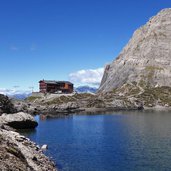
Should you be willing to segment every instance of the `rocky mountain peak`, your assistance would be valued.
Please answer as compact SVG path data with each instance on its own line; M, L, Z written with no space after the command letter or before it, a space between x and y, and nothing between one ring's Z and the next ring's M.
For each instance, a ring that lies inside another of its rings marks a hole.
M117 58L110 64L106 66L105 70L99 90L99 92L104 92L111 91L116 88L118 88L128 83L132 84L133 83L142 86L154 87L171 86L171 8L161 10L156 16L151 18L146 24L135 31L132 37L128 43L123 49Z

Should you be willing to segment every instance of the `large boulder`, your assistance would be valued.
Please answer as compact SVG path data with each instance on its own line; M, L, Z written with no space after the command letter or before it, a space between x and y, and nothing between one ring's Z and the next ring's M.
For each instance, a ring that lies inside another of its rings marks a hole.
M18 112L20 113L10 114L2 114L2 116L0 116L0 123L4 124L16 129L30 129L34 128L38 125L37 121L35 121L34 117L29 114L22 112Z

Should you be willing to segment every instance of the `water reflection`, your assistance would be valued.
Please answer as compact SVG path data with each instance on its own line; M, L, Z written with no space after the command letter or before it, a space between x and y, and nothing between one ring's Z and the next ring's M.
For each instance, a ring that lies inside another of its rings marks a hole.
M22 129L17 131L19 132L23 135L28 136L26 137L34 136L36 134L37 130L35 129Z

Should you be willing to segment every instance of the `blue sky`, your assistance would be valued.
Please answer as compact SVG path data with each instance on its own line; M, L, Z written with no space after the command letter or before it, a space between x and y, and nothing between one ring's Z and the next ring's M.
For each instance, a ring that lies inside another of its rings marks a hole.
M131 37L134 31L139 27L144 24L154 15L162 9L171 7L171 0L84 0L0 0L0 58L1 62L0 73L1 75L0 88L5 88L10 89L16 85L20 86L20 89L29 89L27 88L33 85L35 90L38 90L38 81L41 79L69 80L69 75L76 76L75 81L76 84L83 83L87 84L91 82L91 75L93 80L97 78L98 82L102 73L102 68L105 64L114 60ZM89 77L85 82L80 77Z

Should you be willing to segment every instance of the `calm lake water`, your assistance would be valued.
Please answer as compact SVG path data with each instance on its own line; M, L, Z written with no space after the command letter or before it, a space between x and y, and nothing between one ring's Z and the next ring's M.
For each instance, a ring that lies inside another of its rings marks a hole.
M57 118L42 120L38 117L35 119L38 119L39 125L35 131L29 132L26 135L32 140L40 144L48 144L49 148L46 153L48 155L54 159L60 171L129 171L162 171L171 170L171 112L130 112L115 112L111 114L89 115L73 115L63 118Z

